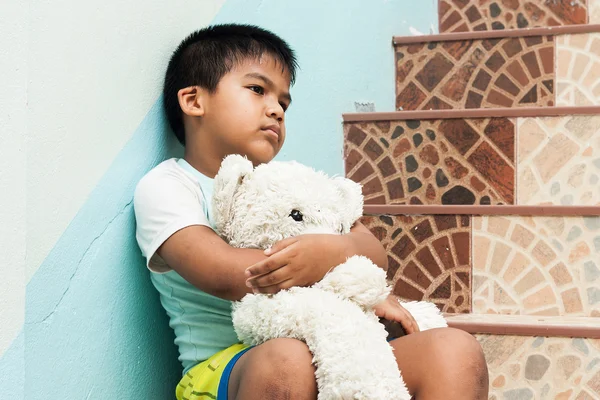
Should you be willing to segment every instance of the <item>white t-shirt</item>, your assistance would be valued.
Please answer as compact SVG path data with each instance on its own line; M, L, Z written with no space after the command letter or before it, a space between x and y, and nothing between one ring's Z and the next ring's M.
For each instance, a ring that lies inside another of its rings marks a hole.
M238 342L231 319L231 302L208 294L193 286L168 266L156 251L172 234L188 226L202 225L214 228L212 221L210 207L212 196L213 180L203 175L182 159L170 159L161 163L146 174L137 185L134 197L134 206L136 221L136 239L151 272L151 280L160 294L161 303L165 309L170 319L170 326L174 329L176 337L175 342L179 346L180 360L184 367L184 373L198 363L218 352Z

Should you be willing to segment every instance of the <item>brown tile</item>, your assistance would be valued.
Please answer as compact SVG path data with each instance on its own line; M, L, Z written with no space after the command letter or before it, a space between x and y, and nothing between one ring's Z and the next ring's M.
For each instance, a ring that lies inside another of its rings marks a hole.
M554 103L554 94L552 90L542 90L542 82L554 82L554 43L550 37L538 36L527 39L528 47L523 38L506 38L490 40L470 40L458 42L432 43L411 56L404 56L397 61L396 91L397 95L396 105L398 109L406 110L431 109L451 109L535 106L547 106ZM408 54L408 48L413 45L397 45L395 54ZM531 92L532 85L537 85L536 91Z
M496 72L506 63L506 61L504 57L500 52L496 51L489 57L485 64L491 71Z
M469 312L471 307L470 298L470 223L460 216L418 217L395 216L363 217L362 221L381 241L388 252L388 279L393 286L394 293L406 300L432 300L444 311L461 312ZM421 242L414 241L409 237L421 230L427 233L419 233Z
M514 167L506 162L487 142L483 142L471 155L468 159L477 171L480 172L509 205L514 203Z
M479 71L472 85L476 88L482 91L485 91L488 87L489 84L491 80L491 75L484 70L483 69Z
M438 7L439 28L441 33L447 32L466 31L509 29L578 24L586 24L588 17L588 12L585 0L575 0L571 1L563 0L540 1L522 0L480 0L469 2L465 5L447 1L441 2Z
M511 147L515 128L509 119L465 120L458 119L413 121L391 121L389 126L380 122L346 123L344 130L346 137L344 145L346 176L362 185L366 204L507 204L505 189L498 186L497 177L494 173L486 170L475 150L485 143L491 148L496 148L504 157L505 162L511 165L501 167L496 173L505 173L505 168L513 169L514 151ZM366 136L360 140L355 140L358 132L363 132Z
M509 118L491 118L484 130L485 135L501 150L503 154L509 158L511 162L515 162L515 137L514 139L515 125Z
M449 119L441 122L439 126L439 130L452 145L458 150L461 155L463 155L478 141L480 136L465 120L459 119Z
M460 60L465 54L473 45L473 41L467 40L469 41L454 41L442 42L442 46L446 52L456 60Z
M440 82L453 68L453 63L441 54L437 52L434 57L430 59L420 72L416 74L416 79L426 89L431 92Z
M425 93L420 89L413 83L413 82L409 83L397 97L396 104L398 109L411 110L418 109L419 107L427 97Z
M519 39L518 38L514 38L514 39L505 40L503 46L502 46L508 57L512 57L519 53L523 51L523 48Z
M519 60L515 59L507 66L507 71L512 77L516 79L518 83L522 86L527 86L529 82L529 78L525 72L522 65Z

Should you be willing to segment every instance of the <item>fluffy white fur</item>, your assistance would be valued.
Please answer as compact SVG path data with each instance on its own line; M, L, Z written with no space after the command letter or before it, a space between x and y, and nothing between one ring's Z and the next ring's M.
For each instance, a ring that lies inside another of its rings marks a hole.
M233 324L239 339L246 344L257 345L274 338L295 338L305 342L313 354L320 400L330 399L409 400L410 396L400 375L391 347L386 340L387 333L372 310L373 306L385 299L390 292L384 272L365 257L355 256L333 269L319 282L309 288L295 287L274 295L249 294L233 305ZM295 162L272 162L254 168L248 160L238 155L226 157L215 179L213 207L217 232L233 246L265 249L283 238L310 233L345 234L362 214L363 202L360 185L341 177L330 178L323 173ZM448 326L435 305L425 302L401 303L413 315L421 330ZM303 214L303 221L296 221L290 215L293 209Z

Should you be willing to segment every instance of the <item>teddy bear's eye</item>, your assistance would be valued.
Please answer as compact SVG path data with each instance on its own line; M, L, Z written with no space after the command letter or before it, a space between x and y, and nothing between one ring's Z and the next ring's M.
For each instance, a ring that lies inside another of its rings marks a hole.
M303 215L299 210L293 209L295 210L292 210L289 216L293 219L298 222L302 222L303 220Z

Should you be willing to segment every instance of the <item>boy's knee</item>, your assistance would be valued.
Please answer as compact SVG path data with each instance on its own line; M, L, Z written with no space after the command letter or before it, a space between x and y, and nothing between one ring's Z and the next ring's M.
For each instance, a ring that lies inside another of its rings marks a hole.
M276 339L263 344L263 350L253 363L254 387L260 386L260 391L265 394L265 399L283 399L287 398L296 399L316 399L317 389L315 375L315 369L312 363L312 355L304 342L293 339Z
M435 347L435 351L442 368L447 369L448 373L464 377L469 376L473 378L475 385L487 388L488 382L488 373L487 366L483 350L479 342L470 334L462 330L451 328L437 329L432 342L436 343Z

